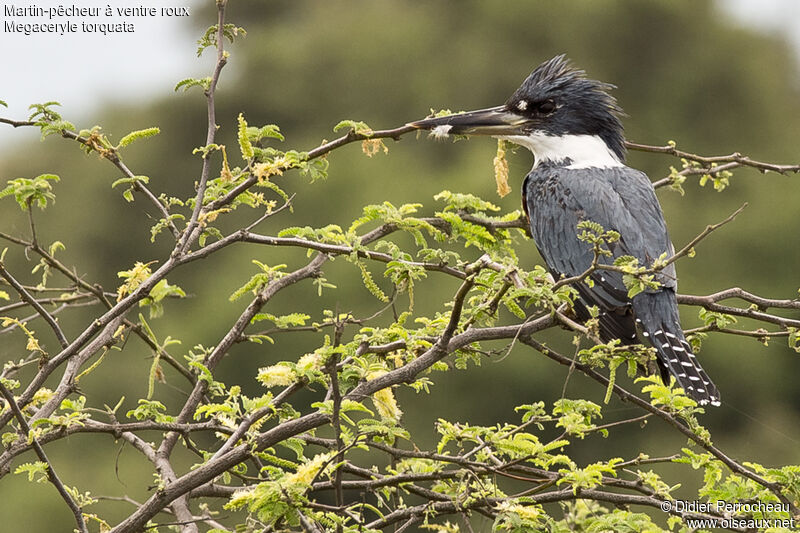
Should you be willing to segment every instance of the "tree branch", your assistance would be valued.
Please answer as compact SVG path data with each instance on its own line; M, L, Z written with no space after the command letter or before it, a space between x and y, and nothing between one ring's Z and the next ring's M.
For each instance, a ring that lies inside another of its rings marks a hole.
M700 163L707 166L707 168L715 172L726 169L719 167L710 167L711 164L724 163L730 163L733 165L726 168L733 168L743 166L755 168L764 173L771 171L783 174L791 172L795 173L800 172L800 165L781 165L753 160L737 152L728 155L716 156L703 156L679 150L673 145L659 146L647 145L630 142L625 142L626 148L631 150L654 153L662 153Z
M23 300L33 307L36 311L47 323L53 331L62 349L66 348L69 344L61 328L51 314L47 312L41 304L33 297L28 292L7 270L1 260L0 263L0 275L14 288Z
M224 50L224 28L226 0L217 1L217 26L216 37L217 59L209 87L206 91L208 124L207 129L206 146L211 145L214 141L217 129L216 119L215 96L216 89L221 72L227 62L227 56ZM198 236L198 231L201 227L198 221L203 208L203 203L211 169L211 159L206 155L203 159L201 173L190 221L184 231L183 235L175 249L176 254L184 254Z
M43 449L32 432L30 427L24 415L15 401L14 397L4 384L0 380L0 393L4 398L10 410L20 425L20 429L29 440L37 456L42 462L46 464L48 480L52 483L60 495L74 515L78 530L82 533L89 533L85 523L82 510L69 493L57 474Z

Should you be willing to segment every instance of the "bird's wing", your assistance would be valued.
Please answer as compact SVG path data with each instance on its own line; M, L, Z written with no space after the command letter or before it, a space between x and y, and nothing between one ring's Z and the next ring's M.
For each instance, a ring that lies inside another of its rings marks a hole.
M641 265L647 266L664 253L671 254L673 249L669 239L662 212L651 183L643 173L627 167L596 169L571 169L563 168L535 168L526 180L524 188L524 203L530 215L532 234L539 250L551 270L566 277L582 274L591 266L594 256L591 245L578 239L577 223L588 220L601 224L605 230L614 230L620 233L620 240L609 245L613 256L600 258L600 263L612 263L615 258L625 255L635 256ZM601 311L617 312L628 307L630 303L621 273L599 270L591 275L595 287L579 284L578 290L588 305L597 305ZM663 287L675 288L676 284L674 267L669 266L657 278Z

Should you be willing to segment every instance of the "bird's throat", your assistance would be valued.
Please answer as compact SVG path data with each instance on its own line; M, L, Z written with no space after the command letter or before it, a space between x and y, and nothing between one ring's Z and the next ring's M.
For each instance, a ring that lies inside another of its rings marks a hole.
M534 131L527 135L502 136L501 138L529 149L534 155L534 169L541 164L554 164L571 169L586 168L600 168L619 167L624 165L603 139L596 135L548 135L540 131Z

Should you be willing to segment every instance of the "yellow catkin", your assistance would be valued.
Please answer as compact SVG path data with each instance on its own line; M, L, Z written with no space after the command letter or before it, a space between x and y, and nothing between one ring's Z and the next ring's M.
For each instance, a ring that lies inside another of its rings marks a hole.
M304 354L298 361L297 366L298 370L306 371L313 370L317 370L321 369L322 365L322 361L320 355L315 352Z
M300 465L297 469L296 472L287 476L286 480L288 484L297 484L310 485L320 471L334 454L330 453L325 453L323 454L319 454L309 461Z
M388 148L381 139L367 139L362 142L362 152L369 157L372 157L376 154L383 150L384 154L388 153Z
M266 387L285 386L291 385L296 379L294 371L289 367L282 365L272 365L272 366L261 368L257 376L258 381Z
M497 510L503 513L511 513L515 514L522 519L525 520L534 522L540 520L542 516L542 509L532 506L525 506L508 502L504 502L498 505Z
M390 387L388 387L378 391L373 394L373 402L377 410L381 417L399 422L403 414ZM384 370L379 372L372 372L367 377L371 380L377 378L386 373Z
M512 191L508 183L508 177L509 171L508 164L506 157L505 141L498 139L497 152L493 161L495 176L497 187L497 192L500 197L504 197Z

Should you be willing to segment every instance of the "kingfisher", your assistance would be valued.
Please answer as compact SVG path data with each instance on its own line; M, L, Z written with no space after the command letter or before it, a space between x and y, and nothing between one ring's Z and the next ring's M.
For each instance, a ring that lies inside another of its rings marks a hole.
M619 234L619 239L608 244L610 256L600 256L598 263L612 265L616 258L633 255L641 265L650 266L656 259L672 256L674 251L654 188L646 174L625 164L625 141L621 117L623 112L610 92L614 85L587 78L585 72L574 67L562 54L540 64L502 106L411 122L408 126L429 131L436 137L452 135L488 135L520 145L533 153L534 163L522 186L522 202L536 246L555 278L579 276L589 270L595 258L594 247L578 238L578 223L592 221ZM681 328L676 296L677 278L674 262L655 273L658 288L650 287L630 298L621 272L599 268L589 274L590 283L583 281L572 284L579 294L574 306L576 316L583 322L598 312L600 338L605 342L618 338L623 345L639 344L639 333L656 349L656 360L662 380L669 384L671 375L685 393L702 405L720 406L720 394L698 361Z

